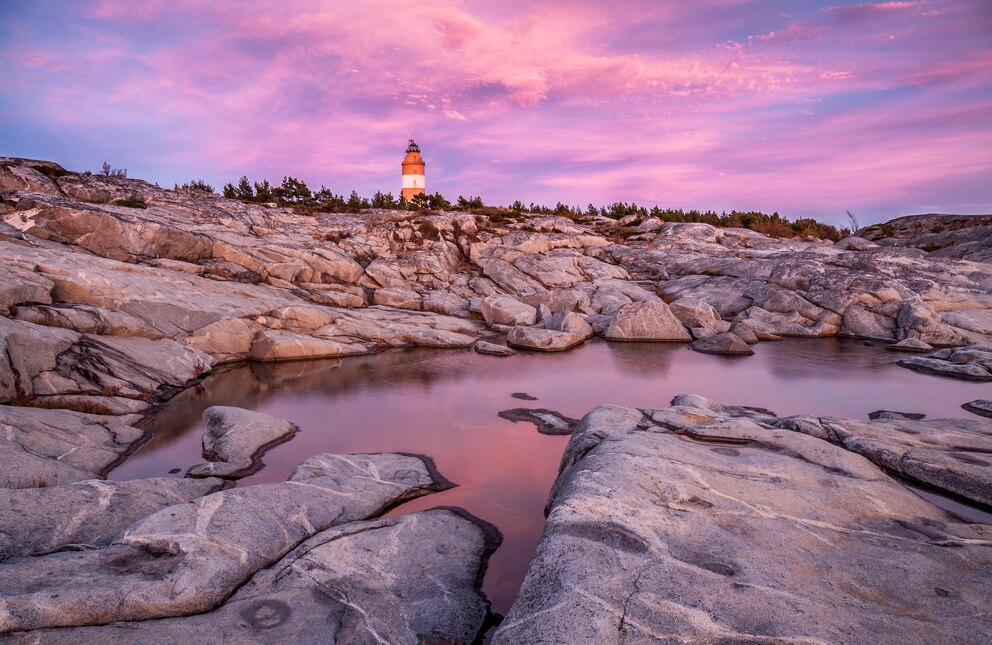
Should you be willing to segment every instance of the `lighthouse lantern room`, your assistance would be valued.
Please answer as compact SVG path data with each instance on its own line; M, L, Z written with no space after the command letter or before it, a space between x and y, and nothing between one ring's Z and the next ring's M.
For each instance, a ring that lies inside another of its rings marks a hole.
M406 200L412 200L415 195L426 193L425 176L425 163L420 153L420 149L413 139L410 139L402 165L402 186L401 195Z

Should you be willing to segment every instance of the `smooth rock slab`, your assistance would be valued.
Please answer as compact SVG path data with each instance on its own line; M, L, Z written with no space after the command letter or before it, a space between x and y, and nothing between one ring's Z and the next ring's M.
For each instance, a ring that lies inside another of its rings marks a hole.
M194 465L187 472L187 477L220 477L232 479L244 477L260 470L262 466L261 457L269 448L289 440L298 429L295 424L266 414L234 407L222 406L213 406L204 411L203 419L207 427L202 440L204 458L210 463Z
M976 400L961 405L961 407L966 410L974 414L992 418L992 400Z
M398 454L338 455L320 454L300 464L287 482L227 490L184 504L167 507L133 525L111 546L96 550L59 552L40 557L6 559L0 579L0 633L43 628L103 624L124 620L143 620L200 613L214 609L258 571L273 564L301 542L330 527L373 517L394 504L451 486L425 457Z
M874 645L878 643L983 643L992 629L988 575L992 562L992 526L961 524L898 484L867 460L821 440L691 406L651 411L603 405L586 415L571 438L550 497L544 534L520 593L493 640L494 644L539 643L838 643ZM681 416L688 426L680 433L654 424L651 416Z
M0 560L15 556L44 554L72 546L106 546L118 539L129 526L163 508L190 501L222 489L227 484L219 479L187 479L154 478L124 481L89 480L62 486L26 489L0 489Z
M507 343L514 347L546 352L565 351L583 343L585 338L577 334L534 327L526 327L516 326L511 329L507 335Z
M284 643L322 645L326 643L474 643L487 621L490 605L478 588L489 557L502 538L495 528L459 509L440 508L382 520L350 523L318 533L269 568L258 573L228 601L213 612L187 617L71 629L47 629L15 635L11 643L79 645L171 644L205 643L231 645L250 643Z
M653 341L676 342L691 342L692 338L686 329L673 314L664 302L650 300L626 304L619 308L605 332L605 336L608 340L621 341Z
M887 470L944 492L987 506L992 506L992 422L969 419L914 420L910 418L881 418L867 422L849 419L800 417L785 417L774 424L829 441L863 456Z
M694 341L690 346L692 350L703 353L725 355L753 355L754 351L750 347L744 340L732 333L727 332Z
M120 417L84 414L60 410L0 405L0 488L28 488L59 485L102 477L146 438L146 433L130 425L138 418L127 416Z

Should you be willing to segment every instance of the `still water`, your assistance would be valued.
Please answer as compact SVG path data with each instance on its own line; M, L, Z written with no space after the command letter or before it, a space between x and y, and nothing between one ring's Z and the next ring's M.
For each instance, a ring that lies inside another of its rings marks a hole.
M894 365L901 355L853 339L793 339L757 345L754 357L732 358L698 354L683 345L591 342L568 352L557 354L523 354L507 358L488 357L462 350L396 350L368 357L238 367L209 377L202 386L182 393L150 422L153 439L110 475L113 480L161 476L201 461L202 411L212 405L230 405L256 410L297 423L301 431L289 442L275 447L263 457L265 468L242 483L285 481L296 465L316 453L411 452L433 456L441 473L459 487L406 503L391 513L401 514L442 505L458 505L499 527L505 540L492 558L483 587L497 612L505 613L519 588L543 528L543 510L567 437L539 435L532 424L510 422L497 416L498 411L520 407L548 408L577 419L601 402L647 408L665 406L676 394L692 392L719 402L769 408L780 415L805 414L866 419L869 412L880 409L924 413L931 417L976 418L960 408L961 403L989 396L989 385L923 375ZM513 392L536 396L535 402L512 398Z

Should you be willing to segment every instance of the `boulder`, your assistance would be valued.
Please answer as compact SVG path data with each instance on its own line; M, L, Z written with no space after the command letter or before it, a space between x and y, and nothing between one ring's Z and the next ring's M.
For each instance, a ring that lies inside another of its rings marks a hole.
M877 644L880 633L889 642L973 642L990 628L984 609L992 599L986 573L992 565L987 526L960 523L885 475L866 459L813 437L696 407L675 407L653 411L602 405L584 417L570 439L550 495L545 530L518 597L493 638L493 643L760 642ZM674 429L666 419L681 419L681 429Z
M487 324L491 326L496 324L505 325L533 325L537 319L537 309L508 296L489 296L482 300L481 311Z
M621 341L649 341L690 342L692 339L685 327L681 324L664 302L658 301L642 301L624 305L619 309L605 332L605 336L608 340Z
M193 465L186 473L187 477L220 477L228 479L238 479L254 473L262 468L261 457L269 448L289 440L298 429L296 425L266 414L234 407L211 406L204 411L203 418L206 428L202 441L204 457L209 463Z
M507 343L514 347L540 351L551 352L568 350L583 343L586 339L582 336L573 333L533 327L514 326L507 334Z
M545 320L545 328L547 329L571 333L582 337L586 339L590 338L594 335L594 331L592 327L582 315L572 312L556 313Z
M690 346L694 351L711 354L732 355L752 355L755 353L744 340L732 333L727 332L694 341Z

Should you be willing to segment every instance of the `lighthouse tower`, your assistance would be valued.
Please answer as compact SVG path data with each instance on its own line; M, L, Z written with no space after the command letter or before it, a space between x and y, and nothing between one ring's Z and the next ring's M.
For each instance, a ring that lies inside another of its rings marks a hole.
M425 163L420 153L419 147L414 140L410 139L409 144L406 150L406 155L402 163L402 186L401 195L406 200L412 200L415 195L426 193L425 176Z

